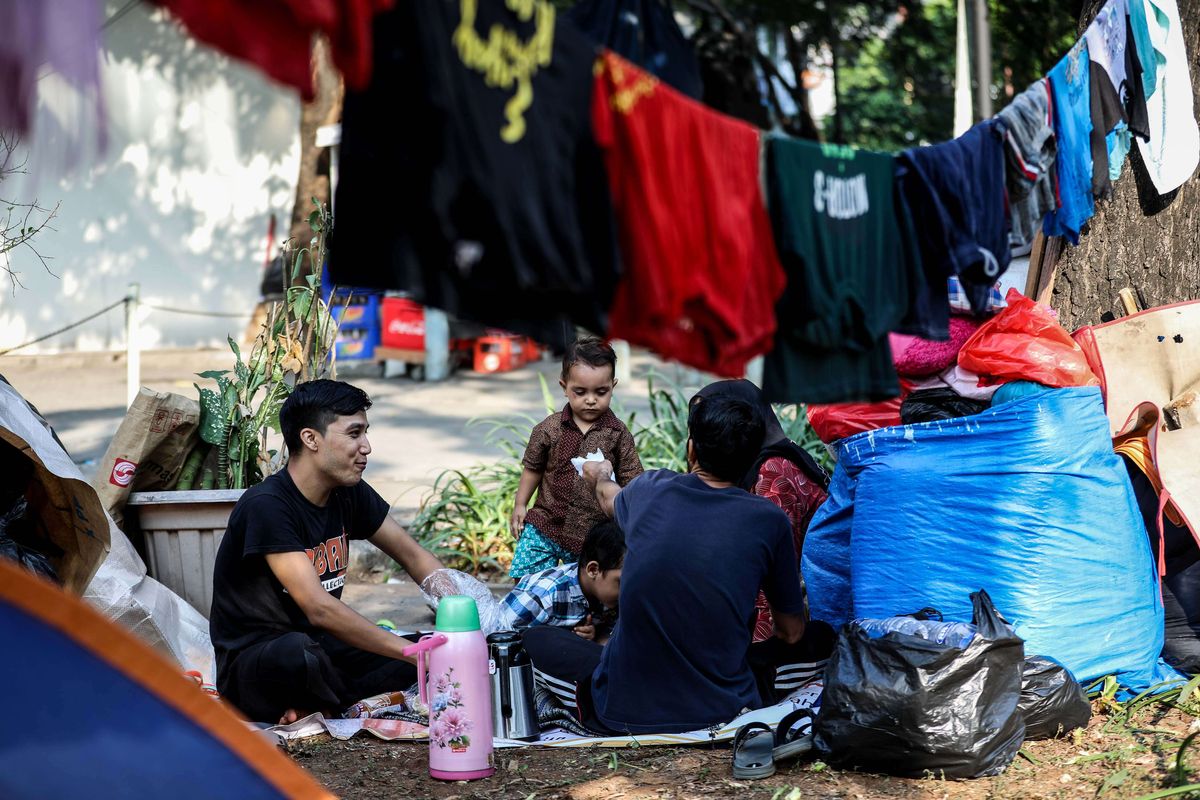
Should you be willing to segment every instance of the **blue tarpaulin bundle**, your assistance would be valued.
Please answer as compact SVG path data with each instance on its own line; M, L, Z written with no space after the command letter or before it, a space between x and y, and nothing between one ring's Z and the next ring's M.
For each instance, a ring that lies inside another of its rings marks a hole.
M838 626L855 617L889 617L932 605L948 620L970 621L973 608L963 599L982 586L1025 642L1026 654L1051 656L1069 669L1082 684L1113 673L1125 687L1137 691L1179 676L1158 660L1163 643L1163 608L1150 548L1125 469L1114 452L1098 387L1061 389L1000 404L974 416L876 430L841 440L829 497L811 523L804 545L803 566L813 617Z

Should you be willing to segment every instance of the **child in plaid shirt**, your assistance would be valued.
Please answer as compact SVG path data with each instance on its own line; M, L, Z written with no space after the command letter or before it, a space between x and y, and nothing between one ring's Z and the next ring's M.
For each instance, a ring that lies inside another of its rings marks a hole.
M614 521L597 523L586 535L578 561L524 576L502 602L502 617L504 626L519 631L538 624L572 628L582 638L603 643L610 634L618 603L621 571L625 553L624 534Z

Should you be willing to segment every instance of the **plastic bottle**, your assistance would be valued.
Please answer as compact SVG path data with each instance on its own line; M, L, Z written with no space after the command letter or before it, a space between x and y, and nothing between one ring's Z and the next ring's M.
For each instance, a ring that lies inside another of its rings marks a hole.
M911 616L899 616L881 619L859 619L854 622L872 638L878 638L890 633L901 633L914 636L944 645L964 649L970 644L976 633L975 624L960 622L944 622L940 620L918 620Z
M435 633L424 636L419 642L405 649L405 655L417 656L419 695L430 711L430 776L442 780L474 780L494 774L491 708L491 690L486 640L480 628L478 609L473 599L461 595L442 597L437 610Z

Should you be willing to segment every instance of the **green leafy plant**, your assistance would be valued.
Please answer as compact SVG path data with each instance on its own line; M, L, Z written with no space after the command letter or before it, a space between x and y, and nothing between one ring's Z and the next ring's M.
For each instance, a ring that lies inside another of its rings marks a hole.
M196 386L201 404L200 436L202 443L187 459L178 488L240 489L253 485L281 467L283 452L267 448L270 432L280 432L279 409L297 383L322 377L335 368L330 356L339 326L321 296L321 277L326 258L326 239L333 220L326 206L313 199L315 208L308 220L314 234L307 247L297 248L290 242L284 248L284 263L292 266L284 274L283 299L272 304L246 358L233 338L227 339L235 360L233 370L211 370L198 375L216 382L216 390ZM191 482L209 447L216 450L216 464L202 473L198 485Z
M508 527L522 470L520 461L533 427L542 420L529 415L515 415L503 418L472 419L467 425L487 427L485 440L502 450L502 459L463 470L447 470L439 474L410 529L414 536L448 566L477 574L505 572L511 563L514 542ZM687 416L690 393L659 375L651 375L648 384L649 413L644 422L633 412L614 406L614 410L633 434L644 468L686 471ZM826 464L827 453L807 422L801 406L776 406L776 413L787 436ZM561 407L543 376L539 376L546 415Z

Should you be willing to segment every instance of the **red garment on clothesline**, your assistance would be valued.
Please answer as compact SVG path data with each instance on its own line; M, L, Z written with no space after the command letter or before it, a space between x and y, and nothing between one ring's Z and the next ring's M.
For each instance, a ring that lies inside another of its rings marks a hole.
M625 263L609 320L609 336L648 347L662 356L719 375L742 377L748 360L770 349L775 331L775 304L784 289L786 278L775 251L773 234L761 192L759 130L716 112L662 84L652 76L608 51L598 60L592 106L594 132L605 158Z
M372 62L372 21L375 14L392 7L394 0L155 0L182 22L193 36L239 59L252 63L276 80L299 89L304 100L313 100L314 92L310 52L314 33L324 33L329 39L332 59L351 89L364 89L370 81Z

